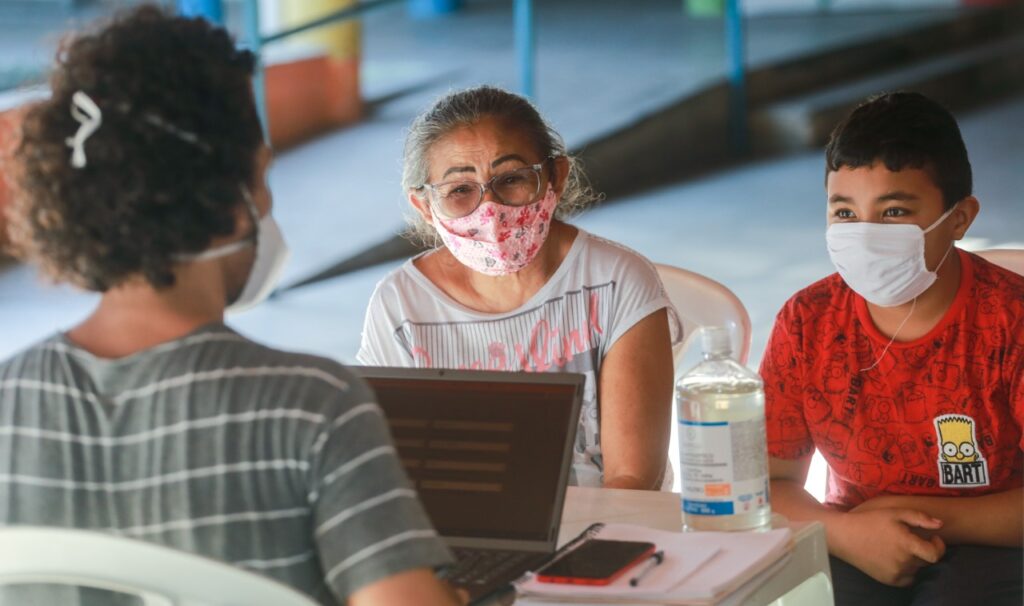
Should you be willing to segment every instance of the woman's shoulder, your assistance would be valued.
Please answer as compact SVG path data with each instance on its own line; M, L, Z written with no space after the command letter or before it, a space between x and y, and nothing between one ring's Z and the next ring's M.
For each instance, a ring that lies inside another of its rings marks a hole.
M579 236L584 254L587 256L587 262L593 266L604 268L613 268L621 272L623 271L630 272L639 271L643 273L656 273L653 263L643 255L635 250L621 243L579 229Z
M424 255L417 255L391 270L378 281L370 298L370 308L386 309L396 305L401 305L401 301L422 299L428 287L423 283L425 279L419 269L413 263Z
M406 261L386 274L377 284L370 298L368 305L367 318L375 320L379 319L387 323L398 323L406 321L438 321L445 318L458 318L467 313L467 309L456 301L434 282L430 268L422 266L418 261L426 260L438 251L428 251Z
M418 267L432 251L426 251L406 260L400 265L390 270L377 282L374 293L375 297L382 293L395 292L408 292L412 290L419 290L424 288L423 282L424 278L423 273Z

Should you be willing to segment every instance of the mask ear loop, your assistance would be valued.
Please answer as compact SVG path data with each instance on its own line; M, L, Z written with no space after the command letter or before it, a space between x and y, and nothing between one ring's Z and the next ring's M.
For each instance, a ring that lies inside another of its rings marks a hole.
M959 203L957 202L945 212L931 225L922 231L926 234L932 231L939 225L945 221L956 209Z
M246 248L257 246L259 238L259 231L260 217L248 187L241 183L240 187L243 198L252 223L252 234L244 239L196 254L182 254L172 256L177 262L200 262L231 255Z

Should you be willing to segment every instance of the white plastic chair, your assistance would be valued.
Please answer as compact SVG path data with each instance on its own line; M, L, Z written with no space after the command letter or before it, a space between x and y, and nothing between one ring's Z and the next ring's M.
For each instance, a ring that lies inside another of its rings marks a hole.
M993 263L1020 275L1024 275L1024 249L991 249L976 252L978 255Z
M664 264L654 264L668 297L678 311L684 333L684 340L673 347L673 359L676 375L686 370L682 365L686 353L702 326L724 326L732 328L734 356L745 365L749 354L751 339L751 325L748 313L736 295L725 286L701 274ZM661 489L667 491L673 489L678 463L678 441L676 412L673 406L669 460Z
M723 285L701 274L664 264L654 264L668 296L680 315L683 324L684 340L672 350L677 371L684 356L702 326L725 326L732 327L734 356L742 365L747 363L751 342L751 325L749 316L743 304L733 292Z
M215 560L143 541L90 531L46 527L12 526L0 529L0 585L32 583L87 587L137 595L145 606L318 606L312 599L276 581Z

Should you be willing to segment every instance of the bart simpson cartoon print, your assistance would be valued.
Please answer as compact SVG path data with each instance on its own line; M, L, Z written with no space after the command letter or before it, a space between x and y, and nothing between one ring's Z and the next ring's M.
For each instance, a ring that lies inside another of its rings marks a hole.
M934 418L939 446L939 456L938 463L941 486L949 488L963 488L987 486L989 484L987 462L978 448L973 418L965 415L948 414Z

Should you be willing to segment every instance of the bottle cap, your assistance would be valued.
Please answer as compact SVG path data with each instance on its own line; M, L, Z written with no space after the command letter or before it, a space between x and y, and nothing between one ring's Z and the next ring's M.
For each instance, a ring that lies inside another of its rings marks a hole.
M707 326L702 327L701 338L702 349L705 354L724 356L728 356L732 354L731 334L728 328L721 326Z

